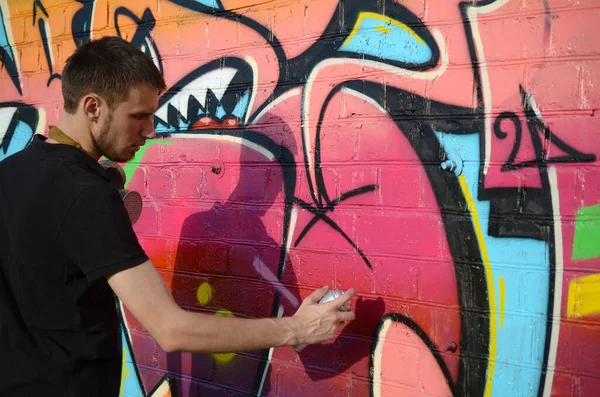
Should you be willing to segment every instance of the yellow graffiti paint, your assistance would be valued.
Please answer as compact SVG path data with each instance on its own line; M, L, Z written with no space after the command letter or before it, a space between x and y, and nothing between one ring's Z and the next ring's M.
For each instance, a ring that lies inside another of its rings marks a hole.
M500 303L499 307L500 317L500 327L503 327L504 322L505 308L505 281L503 276L499 276L499 291Z
M207 282L202 282L204 283L201 283L197 290L196 296L198 301L200 305L205 306L211 301L212 297L212 289L211 285Z
M121 383L120 386L119 396L122 396L126 378L130 377L130 372L128 367L127 366L127 350L124 346L123 348L122 367Z
M170 386L167 380L163 380L163 381L160 385L149 397L172 397L173 395L170 389Z
M215 360L219 363L225 364L230 362L237 355L234 353L217 353L219 354L214 354L212 355ZM220 316L222 316L233 317L233 313L230 311L226 309L221 309L215 313L215 315Z
M473 224L478 242L485 270L489 296L490 324L489 351L488 364L484 397L491 397L495 364L496 350L497 316L496 297L494 285L494 281L488 253L483 234L479 221L479 217L476 206L469 189L464 175L459 176L459 182L471 213Z
M569 285L567 311L567 315L569 318L578 317L595 314L600 314L600 273L592 275L581 277L571 280Z
M391 32L391 29L386 26L382 25L376 25L375 28L378 31L382 33L387 34Z
M393 25L405 31L419 43L419 44L424 45L424 40L411 28L407 25L401 22L396 20L377 13L371 12L361 12L354 27L352 31L345 41L343 45L348 45L352 40L357 33L360 27L363 20L367 18L371 18L376 19L381 21L383 25ZM391 30L384 26L379 25L375 28L379 31L381 31L380 28L387 29L388 34Z

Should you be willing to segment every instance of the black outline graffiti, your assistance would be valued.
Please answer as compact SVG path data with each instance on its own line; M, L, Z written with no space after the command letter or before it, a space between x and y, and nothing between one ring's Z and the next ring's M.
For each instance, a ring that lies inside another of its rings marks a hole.
M455 107L400 90L358 80L347 82L331 91L319 115L319 128L330 100L342 87L352 88L376 100L389 114L414 149L425 169L440 209L447 240L454 260L461 315L460 365L457 380L453 381L434 344L414 321L399 314L392 314L394 320L409 324L425 342L438 361L455 396L480 396L484 395L489 347L489 308L485 271L465 197L455 178L439 170L439 162L446 154L435 136L434 129L442 127L445 131L460 134L481 133L484 105L480 66L474 42L473 29L467 15L467 9L492 4L495 0L478 1L465 1L459 4L472 63L477 101L475 109ZM528 96L521 87L521 91L527 124L535 146L536 159L515 164L523 133L520 119L514 113L506 112L496 118L493 131L497 138L504 139L509 136L500 126L505 119L515 124L516 134L511 155L502 170L506 172L525 167L538 167L542 182L542 188L511 188L486 189L483 182L485 177L481 169L478 199L490 201L489 235L499 237L524 237L541 239L550 245L550 297L554 292L554 234L547 168L548 163L594 161L596 156L582 153L564 143L536 116ZM404 7L391 0L366 3L356 0L341 2L323 33L309 49L292 59L287 59L278 40L272 32L254 20L234 12L212 7L190 0L170 0L175 4L195 11L238 22L256 31L270 44L278 59L281 72L274 93L252 116L258 115L282 93L305 82L307 74L322 60L333 58L382 60L364 55L339 51L340 44L348 37L361 12L372 11L406 22L422 37L432 50L432 59L424 64L407 64L384 60L387 64L418 71L434 68L439 63L439 50L426 25ZM321 170L321 135L319 130L315 141L316 183L324 200L317 200L314 207L294 196L296 177L294 159L289 151L258 131L246 130L242 125L240 130L192 130L185 133L223 135L242 137L270 151L280 163L284 172L285 205L283 234L278 277L282 276L291 212L294 204L314 215L295 242L296 247L319 220L324 221L346 239L371 269L371 263L362 251L327 214L346 198L377 190L377 185L363 186L330 200ZM175 85L161 100L161 105L190 81L215 65L211 63L195 70ZM162 136L177 136L182 114L175 108L164 122L177 130ZM152 20L142 17L144 32L139 26L134 38L139 34L142 41L149 37L155 23L152 15ZM549 159L544 157L545 144L554 144L569 155ZM551 329L548 327L539 394L543 392ZM227 58L218 65L238 61L247 72L248 65L238 58ZM277 312L280 297L277 291L273 307L273 315ZM485 159L485 142L481 139L480 158ZM553 301L549 299L549 321L552 315ZM120 13L136 18L129 10ZM546 18L547 30L552 19ZM437 115L445 115L442 121Z
M280 70L285 70L286 58L283 48L280 42L269 29L248 16L231 11L223 9L222 5L220 0L215 0L220 7L219 9L210 7L193 0L168 0L171 2L192 11L206 14L240 23L252 29L264 38L274 52L277 58ZM284 84L286 77L280 74L278 84ZM272 94L271 99L276 98Z
M514 112L503 112L496 119L494 123L494 133L500 139L506 139L509 134L501 130L501 122L506 119L510 120L515 127L515 138L512 150L508 159L501 169L503 171L512 171L520 168L533 167L540 167L542 163L546 164L559 163L570 163L575 162L580 163L596 161L596 156L592 154L585 154L575 149L562 141L558 136L554 135L550 129L539 117L536 113L533 106L531 97L520 85L520 90L523 108L525 112L527 124L531 138L536 148L535 159L515 163L515 159L520 148L522 137L522 130L520 118ZM551 143L568 155L563 156L551 157L547 157L547 151L543 148L548 148ZM540 139L540 133L543 137L543 141Z
M61 79L61 75L57 73L53 73L53 65L52 58L51 49L49 45L49 38L47 35L47 30L46 22L44 18L40 16L37 20L38 24L38 28L42 41L47 64L49 69L50 76L47 82L47 87L49 87L52 81L56 79ZM41 0L35 0L33 4L33 25L35 26L37 13L38 7L45 17L49 19L49 15L46 10Z
M550 131L536 115L529 97L519 85L528 126L536 155L536 161L513 164L520 144L522 131L521 122L511 114L503 112L494 124L494 133L498 139L505 139L507 134L499 128L502 120L511 120L515 126L517 134L510 156L502 171L509 171L520 167L529 166L536 166L540 174L542 188L485 188L484 164L480 165L480 178L478 199L490 201L490 214L489 233L498 237L517 237L521 236L543 240L549 245L550 252L549 265L548 316L544 354L537 396L542 397L544 392L553 320L555 266L553 210L550 195L550 187L547 169L548 163L583 161L591 161L591 155L583 154L567 145ZM481 64L476 50L473 30L468 15L468 8L488 6L497 0L483 0L475 3L464 1L459 4L472 63L477 101L477 109L483 119L484 101L480 68ZM545 159L544 154L544 145L539 134L543 133L546 142L553 143L570 155L561 158ZM547 1L545 1L545 33L551 30L551 10ZM485 138L481 139L480 158L485 160Z
M224 119L231 115L227 113L222 119L216 115L216 108L220 105L227 105L227 109L231 109L234 105L234 101L230 98L237 98L240 92L247 92L251 97L253 93L253 84L252 80L253 72L249 64L241 58L232 57L228 57L209 62L195 69L182 78L177 82L166 92L161 97L159 101L159 108L168 102L194 80L209 72L222 68L229 67L239 70L238 71L224 93L220 102L209 88L207 92L205 104L200 104L196 98L191 95L194 101L187 104L187 118L182 115L180 110L169 104L167 110L167 120L163 120L155 116L155 125L174 129L180 131L181 122L188 125L183 129L187 130L191 128L193 124L201 118L198 111L198 105L202 106L209 117L217 121ZM246 109L245 114L250 110Z
M378 101L390 114L404 135L410 142L425 168L431 185L441 187L434 191L439 206L442 210L442 218L451 253L456 262L455 269L460 305L464 308L474 308L474 312L466 310L461 311L461 351L458 377L453 387L457 396L464 395L482 395L485 387L486 362L489 348L489 312L485 272L465 199L456 179L450 177L439 168L439 158L445 155L433 131L436 126L444 126L450 131L460 133L475 133L481 131L481 120L476 111L440 103L400 90L362 81L349 81L343 86L351 88L356 85L360 86L357 90ZM334 57L348 58L348 54L340 55L334 45L328 52L319 47L327 40L319 40L305 52L294 59L304 67L298 69L295 81L292 68L280 69L290 71L285 75L281 75L274 94L254 113L258 114L281 93L305 81L300 77L305 70L304 66L313 67L323 59ZM326 200L326 206L318 202L315 209L293 197L293 201L316 216L310 223L330 219L323 214L332 209L336 200ZM281 258L283 262L291 208L287 201L292 197L288 191L290 185L286 183L286 207ZM414 15L392 0L387 0L384 6L388 15L395 16L394 10L402 15ZM243 18L230 11L210 10L214 14L229 19L236 19L241 22ZM435 62L422 69L435 66L440 58L437 44L431 39L431 48ZM348 14L358 18L361 1L351 0L354 7L348 7ZM319 160L316 184L324 188ZM341 13L339 9L332 17L331 26L337 26ZM274 35L266 35L260 32L270 43L278 42ZM439 120L436 114L453 115L451 119ZM279 297L277 293L273 308L273 316L277 311ZM356 193L371 192L372 186L365 186ZM196 132L222 134L223 130L212 131L205 130ZM261 377L257 377L254 392L259 390ZM191 81L190 73L176 85L181 86L183 81ZM315 151L320 151L320 139L318 134ZM283 266L281 261L278 277L281 278ZM160 101L161 106L170 97L165 93L165 99ZM462 235L457 237L454 231L461 229ZM244 20L252 28L254 21ZM176 127L175 120L169 120L169 124ZM196 3L195 8L204 8ZM393 103L391 98L399 98ZM286 58L279 57L280 62ZM427 28L421 23L423 30ZM231 132L224 131L228 136Z
M294 198L294 202L304 209L312 213L314 216L300 233L293 247L297 247L304 237L319 220L322 220L342 236L355 250L361 257L369 269L372 269L372 265L367 257L354 241L344 232L338 224L326 215L326 212L333 211L336 205L348 199L365 193L374 191L377 189L377 185L368 185L347 192L341 195L332 202L327 208L313 207L311 205L296 197Z
M6 30L7 28L4 23L5 13L2 9L1 3L0 6L0 27L5 30L2 33L0 30L0 35L3 33L7 40L8 49L4 46L0 46L0 60L6 69L15 87L21 96L23 95L20 79L18 67L15 60L14 55L14 51L11 47L10 48L11 44L8 40L8 33Z
M296 164L293 155L288 148L280 144L278 144L268 137L261 133L250 129L230 129L226 130L218 129L204 129L198 130L180 131L189 134L238 137L253 143L261 147L271 153L278 163L280 164L283 176L284 202L284 212L282 232L277 278L281 280L284 269L287 256L286 249L291 221L292 211L294 203L294 194L296 186ZM264 349L262 354L252 390L255 392L260 388L262 376L267 370L268 356L268 349ZM274 289L274 298L272 308L273 317L277 314L281 299L281 294L278 289ZM176 137L179 132L173 132L171 133L161 133L160 136L165 138L172 137ZM159 106L163 105L175 94L171 93L169 97L159 99ZM179 90L186 85L177 84ZM192 81L187 77L181 80ZM197 69L194 74L198 73Z
M39 121L39 112L34 106L19 102L5 102L0 104L0 108L17 108L8 126L6 131L0 131L0 136L3 136L2 141L0 143L0 148L5 153L7 152L19 122L24 122L31 128L32 136L34 135Z
M88 43L91 39L91 27L94 9L95 0L76 0L83 5L78 11L76 11L71 22L71 28L73 37L76 47L79 47L84 44Z
M172 396L178 396L176 384L168 375L163 376L154 388L147 394L144 388L142 378L137 365L129 331L124 326L126 323L124 314L121 305L120 300L115 295L114 300L118 318L121 325L121 331L124 336L125 334L125 342L130 353L130 360L135 372L136 379L140 386L145 397L150 396L166 381L169 385Z
M383 316L373 334L371 350L373 353L376 349L379 335L382 327L387 320L404 324L412 330L423 342L428 348L432 354L444 376L448 384L450 389L454 396L459 396L456 391L456 386L453 381L447 366L441 356L440 352L436 347L432 340L428 336L413 320L401 314L394 313ZM374 354L371 354L369 361L369 373L373 374L375 372L374 359ZM370 397L375 397L374 384L371 382L370 393Z
M145 54L151 57L162 75L163 72L162 58L151 33L157 23L152 12L149 8L145 9L141 17L139 17L126 7L120 6L114 12L114 24L118 36L123 38L121 32L119 24L119 16L125 16L130 18L137 26L136 31L130 41L134 45L141 49Z

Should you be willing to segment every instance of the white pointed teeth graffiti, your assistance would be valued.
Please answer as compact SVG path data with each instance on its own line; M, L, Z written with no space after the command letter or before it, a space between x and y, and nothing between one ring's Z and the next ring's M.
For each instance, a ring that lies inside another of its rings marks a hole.
M161 97L159 108L155 114L155 121L157 133L169 133L192 130L218 128L237 128L244 122L248 111L253 89L252 82L252 70L245 62L238 59L227 59L222 62L202 66L186 76Z

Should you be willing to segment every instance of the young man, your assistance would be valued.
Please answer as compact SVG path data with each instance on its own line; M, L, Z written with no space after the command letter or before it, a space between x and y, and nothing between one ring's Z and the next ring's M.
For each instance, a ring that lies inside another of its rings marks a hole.
M139 244L119 194L110 184L107 173L97 161L103 155L116 162L129 161L147 140L155 137L153 114L157 110L159 93L165 88L164 80L150 58L124 40L109 37L81 46L68 60L62 75L64 113L56 127L50 127L49 139L36 134L29 146L0 163L0 396L117 396L119 391L122 353L114 293L167 352L182 351L203 353L245 351L288 345L317 343L333 338L346 322L354 319L354 313L338 311L356 294L353 289L330 303L316 304L326 291L326 287L314 291L291 318L244 319L193 313L183 310L175 303L167 287Z

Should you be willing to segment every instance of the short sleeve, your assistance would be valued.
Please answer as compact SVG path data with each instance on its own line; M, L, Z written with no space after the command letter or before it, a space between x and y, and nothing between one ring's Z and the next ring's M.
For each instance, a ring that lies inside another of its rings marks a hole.
M62 245L66 254L83 272L90 281L109 276L118 272L145 262L148 258L138 240L118 192L111 190L102 191L88 186L77 198L69 209L58 233L58 243Z

